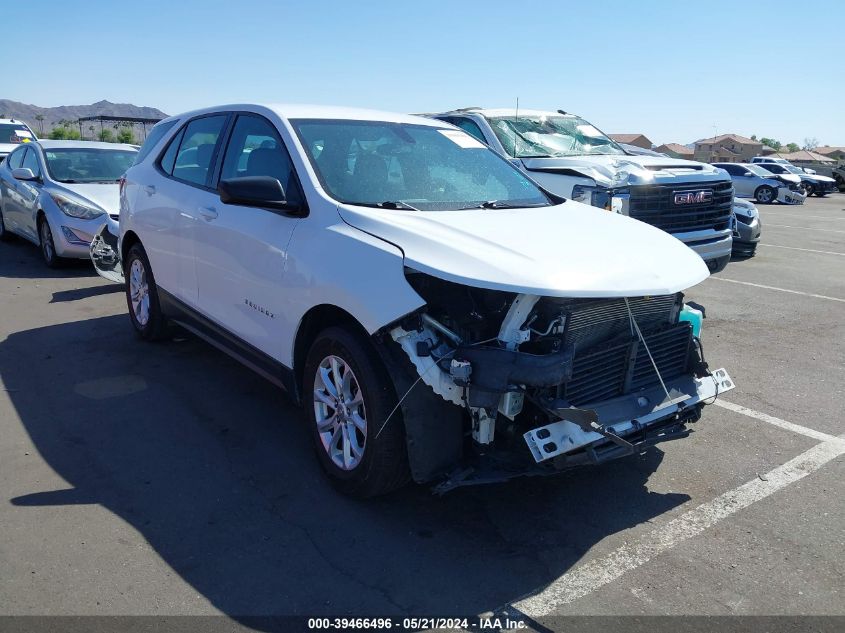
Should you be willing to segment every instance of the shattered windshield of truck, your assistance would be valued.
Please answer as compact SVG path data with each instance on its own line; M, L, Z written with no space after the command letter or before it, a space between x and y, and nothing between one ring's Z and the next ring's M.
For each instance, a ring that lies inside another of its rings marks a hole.
M517 158L542 157L563 157L587 155L626 155L625 151L612 140L588 122L576 116L570 115L551 116L543 115L519 115L515 116L492 117L488 119L492 128L508 154Z
M460 129L377 121L299 119L291 122L325 191L336 200L343 203L399 211L451 211L483 208L487 210L549 206L553 203L534 183L506 160Z

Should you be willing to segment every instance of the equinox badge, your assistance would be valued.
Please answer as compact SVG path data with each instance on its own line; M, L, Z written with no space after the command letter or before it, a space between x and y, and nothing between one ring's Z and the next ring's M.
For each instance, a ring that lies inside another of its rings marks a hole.
M674 204L676 205L699 204L711 202L713 197L712 191L708 190L699 190L697 191L692 191L676 192L674 195Z

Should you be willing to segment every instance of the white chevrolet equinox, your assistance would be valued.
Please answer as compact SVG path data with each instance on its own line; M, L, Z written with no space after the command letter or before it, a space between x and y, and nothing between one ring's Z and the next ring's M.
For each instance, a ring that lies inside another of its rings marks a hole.
M304 407L321 465L341 491L362 497L384 493L410 480L435 483L437 491L524 475L542 475L639 452L658 442L688 435L706 400L734 386L725 371L707 369L700 340L701 312L684 303L683 291L708 277L703 260L671 235L633 219L555 197L468 134L441 121L380 112L309 106L230 105L184 114L159 123L122 181L119 250L132 326L144 340L163 338L171 321L185 327L284 388Z

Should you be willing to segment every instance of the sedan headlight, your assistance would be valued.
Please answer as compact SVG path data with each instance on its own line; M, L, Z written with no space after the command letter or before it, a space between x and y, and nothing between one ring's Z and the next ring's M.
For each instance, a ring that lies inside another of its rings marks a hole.
M71 217L82 219L93 219L105 214L103 210L92 205L86 204L79 200L74 200L59 194L52 193L49 195L63 213Z

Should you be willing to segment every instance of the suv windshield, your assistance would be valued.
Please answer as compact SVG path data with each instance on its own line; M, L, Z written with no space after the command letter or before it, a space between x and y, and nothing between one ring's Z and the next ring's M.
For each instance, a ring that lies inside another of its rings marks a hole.
M15 144L23 142L23 138L32 141L35 140L35 136L27 126L22 124L11 124L5 123L0 125L0 144L13 143Z
M546 206L553 204L535 184L505 160L462 131L421 125L373 121L299 119L291 122L325 191L336 200L350 204L405 210L442 211L483 207L498 208Z
M574 115L520 115L516 116L487 117L491 127L508 154L518 158L537 157L558 157L607 154L612 155L627 155L622 148L590 123Z
M137 151L87 148L71 148L53 149L44 149L46 159L47 169L52 179L60 182L73 183L116 182L132 164Z

